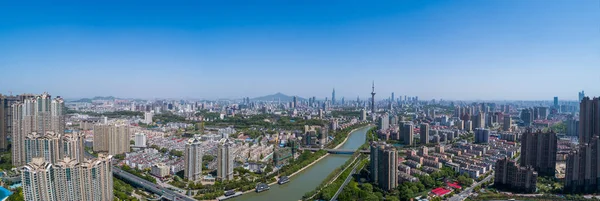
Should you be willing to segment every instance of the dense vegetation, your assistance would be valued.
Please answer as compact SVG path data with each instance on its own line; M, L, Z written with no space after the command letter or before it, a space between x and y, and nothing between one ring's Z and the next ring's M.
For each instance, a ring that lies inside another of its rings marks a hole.
M334 117L343 117L341 116L350 117L355 117L359 118L361 115L361 111L350 110L350 111L345 110L343 111L331 111L331 115Z
M114 196L119 199L117 200L128 201L134 201L138 200L136 198L131 196L134 190L132 186L125 182L115 177L113 177L113 182Z
M4 152L0 153L0 170L8 170L12 169L12 155L10 147L9 147L7 151L2 151Z
M16 192L15 192L8 197L7 200L8 201L24 201L24 194L23 196L22 188L20 187L16 189Z
M121 169L138 177L156 184L157 182L155 178L151 176L147 173L130 167L126 165L123 165L121 168Z

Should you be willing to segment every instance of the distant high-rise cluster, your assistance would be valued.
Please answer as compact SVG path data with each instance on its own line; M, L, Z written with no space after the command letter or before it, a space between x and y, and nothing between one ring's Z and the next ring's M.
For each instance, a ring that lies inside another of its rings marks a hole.
M397 160L397 150L391 145L387 144L384 142L371 142L370 162L371 164L370 168L371 180L379 186L379 188L389 191L397 187L398 181L398 175L397 171L398 167Z
M123 154L130 151L130 130L129 126L125 125L94 125L94 137L93 150L96 152L102 152L107 153L111 155Z

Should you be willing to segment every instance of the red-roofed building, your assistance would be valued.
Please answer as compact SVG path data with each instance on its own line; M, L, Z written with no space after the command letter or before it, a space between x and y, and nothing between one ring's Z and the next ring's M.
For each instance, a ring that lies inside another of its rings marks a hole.
M454 182L452 183L448 182L447 185L452 188L456 189L460 189L462 188L459 184L458 186L458 182Z
M439 188L434 189L430 192L436 196L441 197L445 195L450 193L452 191L444 188L439 187Z

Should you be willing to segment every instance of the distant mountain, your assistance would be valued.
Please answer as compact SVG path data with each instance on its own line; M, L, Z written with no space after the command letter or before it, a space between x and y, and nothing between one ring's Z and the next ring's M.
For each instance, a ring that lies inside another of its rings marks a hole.
M275 94L259 97L254 98L251 100L260 101L277 101L288 102L293 101L293 96L289 96L281 93L277 93ZM298 102L299 101L302 101L306 99L299 97L297 97Z
M90 103L94 100L115 100L116 98L112 96L108 96L104 97L100 96L97 96L90 99L91 98L85 98L73 101L71 102L86 102Z

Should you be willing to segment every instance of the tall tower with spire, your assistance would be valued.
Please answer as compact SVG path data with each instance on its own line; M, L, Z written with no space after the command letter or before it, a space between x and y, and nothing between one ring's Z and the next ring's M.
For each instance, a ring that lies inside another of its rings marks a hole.
M335 89L336 88L333 88L332 97L332 103L331 101L332 105L336 105Z
M374 90L374 81L373 81L372 85L372 89L371 96L372 94L371 106L371 110L372 114L375 114L375 94L376 94Z

